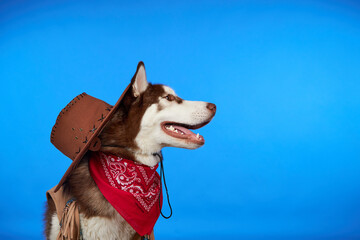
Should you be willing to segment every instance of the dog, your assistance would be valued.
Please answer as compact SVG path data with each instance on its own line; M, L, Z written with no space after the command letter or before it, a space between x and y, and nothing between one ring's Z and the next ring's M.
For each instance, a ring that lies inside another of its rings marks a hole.
M150 167L155 167L159 163L162 147L175 147L189 149L197 149L205 143L204 137L191 131L203 127L211 121L216 112L216 104L198 101L188 101L178 97L173 89L165 85L148 83L144 65L140 63L138 69L131 81L130 87L116 111L99 135L101 142L101 152L108 153L125 158ZM89 154L86 154L76 168L63 185L64 190L74 196L79 207L81 230L83 239L114 239L125 240L136 239L137 233L103 196L93 179L89 171ZM54 203L50 199L47 203L45 215L45 231L46 239L56 240L60 227Z

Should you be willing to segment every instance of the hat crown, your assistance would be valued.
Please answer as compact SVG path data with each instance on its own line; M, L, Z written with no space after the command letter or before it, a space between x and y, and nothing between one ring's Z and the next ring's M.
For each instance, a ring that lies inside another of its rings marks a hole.
M97 138L98 135L104 126L105 120L112 109L112 106L105 102L84 93L82 93L74 98L59 114L51 133L51 143L65 155L73 160L80 158L85 154L88 149L100 149L101 145ZM97 146L91 146L92 142Z

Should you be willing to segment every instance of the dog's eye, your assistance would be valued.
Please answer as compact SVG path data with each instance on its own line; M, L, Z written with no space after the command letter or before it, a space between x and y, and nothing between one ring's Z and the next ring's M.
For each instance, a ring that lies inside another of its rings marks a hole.
M164 97L164 98L169 101L174 101L175 99L176 98L172 95L170 94Z

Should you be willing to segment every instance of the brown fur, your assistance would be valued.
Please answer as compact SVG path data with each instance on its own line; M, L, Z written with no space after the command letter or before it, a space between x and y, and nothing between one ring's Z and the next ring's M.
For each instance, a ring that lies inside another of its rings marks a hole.
M68 179L64 184L64 192L70 193L76 200L79 207L80 213L84 214L86 218L94 217L94 216L111 218L115 216L116 212L115 210L105 198L100 191L97 186L90 174L89 170L88 161L88 156L85 156L77 168L73 172Z
M149 106L154 103L158 103L159 99L159 96L163 96L165 92L162 85L155 85L149 84L147 90L137 98L133 97L131 89L125 96L123 102L119 107L119 108L112 118L107 124L99 137L102 143L102 147L101 151L110 153L121 156L125 158L135 160L134 153L138 148L134 140L139 131L142 117Z

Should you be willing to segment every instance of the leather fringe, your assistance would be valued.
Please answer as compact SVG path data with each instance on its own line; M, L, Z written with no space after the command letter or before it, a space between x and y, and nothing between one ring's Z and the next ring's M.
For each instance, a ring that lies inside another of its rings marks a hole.
M75 200L74 199L70 199L66 204L64 209L62 215L60 223L60 229L59 233L57 237L57 240L80 240L81 238L81 233L80 228L81 227L76 224L80 222L80 219L78 207Z

